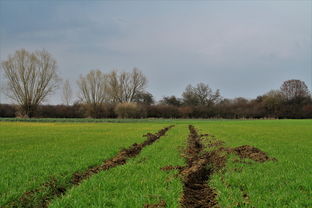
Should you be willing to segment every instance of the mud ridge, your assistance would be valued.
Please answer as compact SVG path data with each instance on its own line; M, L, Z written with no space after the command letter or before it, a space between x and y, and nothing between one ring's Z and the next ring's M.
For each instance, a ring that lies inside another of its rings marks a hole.
M145 141L139 144L135 143L128 148L123 149L114 157L104 161L101 165L89 168L83 172L77 172L73 174L70 180L65 183L65 184L54 179L43 184L36 189L26 192L19 198L9 203L3 207L5 208L21 207L26 208L46 208L51 200L61 196L65 194L67 190L71 188L80 184L81 182L98 173L120 165L124 165L128 159L136 156L140 153L143 148L154 143L156 141L162 136L164 136L166 132L174 126L172 125L162 129L155 134L149 133L143 136L148 138ZM42 196L40 192L44 192L42 191L48 192ZM160 205L164 204L162 202Z
M276 158L272 158L267 155L266 153L259 149L255 147L248 145L244 145L242 146L236 147L231 150L233 152L241 158L241 159L248 158L257 162L261 162L261 163L269 160L276 161Z
M167 166L161 167L160 170L167 171L176 170L180 170L180 171L184 169L184 167L182 166L175 166L169 165Z
M182 207L189 208L205 207L208 208L217 206L215 190L209 186L209 182L211 175L220 170L225 171L224 167L225 167L229 154L236 154L241 160L236 159L233 161L248 164L252 164L251 162L242 160L245 159L250 159L256 162L262 163L268 161L278 161L274 158L269 156L261 150L255 147L248 145L244 145L232 148L230 147L224 147L224 142L213 137L212 135L204 134L199 135L194 127L190 124L189 129L190 133L188 137L187 148L183 155L188 165L184 167L176 166L166 166L161 169L167 171L177 169L180 171L180 176L184 185L183 192L180 202ZM201 141L202 137L206 137L211 136L205 146L209 148L208 152L204 151L204 146ZM247 193L243 193L244 201L245 199L249 203L247 199L249 198Z
M201 142L201 135L199 135L194 127L190 124L189 129L190 133L188 137L188 142L184 157L186 158L187 165L181 172L182 181L184 186L183 189L183 194L180 201L182 207L188 208L199 207L214 207L217 203L215 199L216 195L213 189L208 185L209 176L214 172L212 164L215 160L218 161L218 156L216 151L208 152L203 152L203 145Z

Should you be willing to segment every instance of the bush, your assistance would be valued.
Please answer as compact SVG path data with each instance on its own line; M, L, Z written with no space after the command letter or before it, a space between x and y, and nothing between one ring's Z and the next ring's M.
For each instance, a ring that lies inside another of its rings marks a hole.
M189 115L193 118L212 118L217 116L217 114L215 112L215 108L212 106L196 106L194 107L193 108L192 113Z
M185 106L183 107L179 107L179 109L178 109L180 114L182 118L189 118L193 112L193 108L189 106Z
M134 103L119 103L121 104L117 104L115 108L115 113L117 114L118 118L145 118L146 116L146 112L145 108L141 105Z
M83 118L85 115L85 111L82 105L78 104L75 104L70 106L60 105L42 105L38 107L36 113L35 112L35 117L48 118Z
M117 116L114 109L115 109L115 105L111 104L101 104L93 105L85 104L83 106L85 113L84 117L99 118L116 118Z
M17 113L17 109L15 105L4 104L0 104L0 117L15 117Z
M165 105L159 104L161 105L156 105L148 106L148 114L147 112L148 117L159 118L180 118L181 116L180 112L179 111L178 107L171 105Z

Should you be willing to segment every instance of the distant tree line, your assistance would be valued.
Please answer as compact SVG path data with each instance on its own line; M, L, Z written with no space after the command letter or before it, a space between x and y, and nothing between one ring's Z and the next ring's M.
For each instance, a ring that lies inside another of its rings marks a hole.
M312 99L308 87L302 80L286 80L278 90L273 90L254 99L246 99L241 97L233 99L227 99L222 97L219 89L214 91L206 83L199 83L195 86L187 85L181 97L171 96L166 96L156 103L152 94L146 91L147 79L139 69L134 68L131 72L113 71L105 73L99 70L91 70L87 75L81 75L77 83L80 95L75 98L72 88L68 80L62 81L57 72L56 60L46 50L31 52L22 49L17 51L0 64L7 82L7 88L3 89L6 95L13 100L15 104L0 104L0 117L38 117L61 118L82 118L86 117L99 118L144 118L148 117L159 118L227 118L231 119L240 118L312 118ZM44 101L56 90L59 85L62 89L61 98L64 104L60 105L43 105Z

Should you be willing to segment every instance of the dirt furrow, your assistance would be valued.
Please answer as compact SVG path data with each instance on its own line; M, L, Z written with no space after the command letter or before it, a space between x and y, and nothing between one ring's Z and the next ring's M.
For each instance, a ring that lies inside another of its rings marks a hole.
M148 138L143 142L139 144L135 143L131 146L129 148L123 149L114 157L104 161L101 165L89 168L82 172L78 172L74 173L69 181L65 182L60 182L55 179L43 184L38 188L24 193L21 197L15 200L10 202L3 207L8 208L16 207L31 208L42 208L47 207L50 201L65 194L67 190L73 187L79 185L83 181L96 174L102 171L105 171L117 166L125 164L129 158L133 158L139 154L143 148L154 143L156 141L168 131L168 130L174 126L172 125L162 129L155 134L149 133L143 136Z
M180 201L182 207L189 208L199 208L203 207L207 208L216 207L217 203L216 198L216 194L213 188L209 186L209 181L213 173L224 168L229 154L234 154L238 156L240 160L235 159L235 161L243 163L250 163L241 159L250 159L256 162L277 161L275 158L270 157L263 151L255 147L249 145L245 145L233 148L223 146L224 142L215 138L212 135L204 134L199 135L194 127L190 124L189 129L190 133L188 139L187 147L184 153L184 157L186 158L187 166L184 167L166 166L161 169L165 171L178 169L184 185L183 190L183 194ZM205 148L201 141L203 137L207 137L210 136ZM206 147L210 150L205 151ZM248 196L246 192L244 195Z
M184 185L183 190L183 194L180 202L182 207L188 208L203 207L214 207L217 203L215 199L216 195L214 191L208 184L209 178L213 171L213 167L209 164L212 158L215 153L211 152L204 152L203 148L203 144L201 142L201 136L199 135L194 127L190 125L189 128L190 133L188 137L188 142L184 157L186 158L187 162L187 166L180 172Z

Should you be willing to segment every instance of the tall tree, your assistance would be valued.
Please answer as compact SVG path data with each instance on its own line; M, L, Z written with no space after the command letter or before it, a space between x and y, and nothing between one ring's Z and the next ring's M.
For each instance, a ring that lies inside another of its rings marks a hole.
M73 96L72 88L71 88L69 80L66 80L63 85L62 94L62 99L65 105L70 105L72 100Z
M78 86L80 90L80 94L79 96L80 100L88 106L89 114L93 117L97 117L99 109L103 103L107 101L108 97L107 90L107 75L98 70L92 70L85 76L80 76L80 78L77 82Z
M287 100L291 100L301 98L305 98L310 96L308 88L304 81L292 79L293 80L288 80L283 83L280 89L282 93Z
M202 83L198 83L195 88L191 85L188 85L182 95L184 104L187 105L207 105L219 102L221 98L220 91L218 90L217 89L214 93L213 90L206 84Z
M185 90L182 94L183 102L185 105L194 106L199 105L200 102L193 86L192 85L188 85Z
M119 73L116 71L112 71L112 72L108 74L108 92L111 102L115 103L134 102L137 95L144 92L145 90L146 85L147 81L146 77L144 76L142 72L135 68L130 73L128 72L123 72Z
M155 102L152 94L148 92L141 92L139 93L135 96L133 101L136 103L144 104L146 105L150 105L154 103Z
M265 109L268 116L273 117L278 117L281 106L283 103L283 95L281 91L277 90L272 90L262 96L262 102L263 106Z
M4 72L5 77L7 80L7 88L6 92L7 96L16 102L19 106L21 116L32 117L39 104L46 100L46 99L56 88L59 81L57 73L57 64L55 59L45 50L37 51L33 52L29 52L24 49L16 51L14 55L9 55L8 59L2 62L1 65Z
M176 97L173 95L171 96L166 96L162 98L163 99L159 101L161 102L159 103L167 105L180 106L182 105L182 103L181 99Z

